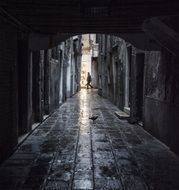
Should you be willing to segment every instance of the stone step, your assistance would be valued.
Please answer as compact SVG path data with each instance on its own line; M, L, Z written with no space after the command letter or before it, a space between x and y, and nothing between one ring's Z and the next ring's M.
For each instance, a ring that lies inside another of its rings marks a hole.
M121 111L115 111L115 115L120 119L126 120L129 119L130 115L120 110Z

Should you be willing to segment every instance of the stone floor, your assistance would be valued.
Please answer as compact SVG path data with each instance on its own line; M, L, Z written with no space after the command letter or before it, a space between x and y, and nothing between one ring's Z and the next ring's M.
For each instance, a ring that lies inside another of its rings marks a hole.
M119 110L105 99L98 96L95 90L83 90L62 105L58 111L56 112L43 123L31 134L11 157L0 167L0 190L66 190L76 189L117 190L179 190L179 158L165 146L146 132L140 127L136 125L130 125L127 121L118 119L114 113ZM88 118L93 115L98 115L98 119L94 123Z

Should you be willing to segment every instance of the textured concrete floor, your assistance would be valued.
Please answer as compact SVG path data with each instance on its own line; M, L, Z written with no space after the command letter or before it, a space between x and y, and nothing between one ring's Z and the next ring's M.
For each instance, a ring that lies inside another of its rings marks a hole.
M83 90L61 106L59 110L50 117L33 132L12 156L0 167L0 190L35 190L39 189L44 190L89 189L104 190L114 189L123 190L179 190L179 158L172 153L164 145L148 134L139 126L129 124L125 121L119 120L113 113L119 110L105 99L98 96L95 90ZM94 114L99 116L94 124L88 117Z

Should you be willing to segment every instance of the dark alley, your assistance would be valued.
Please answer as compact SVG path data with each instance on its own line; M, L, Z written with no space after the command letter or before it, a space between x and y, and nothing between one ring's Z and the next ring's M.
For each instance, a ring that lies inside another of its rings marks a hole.
M179 53L179 0L61 0L0 0L0 190L157 190L179 190Z
M102 98L98 95L96 90L88 90L84 89L73 97L69 99L54 113L49 117L36 129L32 133L9 159L0 167L0 189L5 190L34 190L41 189L46 190L89 189L103 190L107 189L120 190L179 190L179 185L178 179L179 173L179 158L173 153L163 144L147 133L139 125L131 125L125 120L119 120L114 113L119 109L107 100ZM89 118L92 114L98 115L98 119L93 123Z

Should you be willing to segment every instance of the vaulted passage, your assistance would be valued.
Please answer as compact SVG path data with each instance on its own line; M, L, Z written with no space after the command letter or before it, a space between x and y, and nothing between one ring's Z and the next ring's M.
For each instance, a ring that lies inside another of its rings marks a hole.
M178 190L179 186L177 178L179 161L179 126L179 55L179 4L178 0L125 0L35 0L0 0L0 7L0 161L0 189L6 190L67 189L114 189L131 190Z
M61 107L36 129L9 159L0 167L0 185L1 189L43 189L47 190L58 189L96 189L141 190L154 189L169 190L167 189L177 190L179 187L178 177L179 173L179 159L163 144L146 132L139 125L131 125L126 121L118 119L114 113L120 110L107 100L102 98L97 94L97 90L90 90L83 89L73 97L68 99ZM97 120L93 123L88 117L92 115L98 115Z

